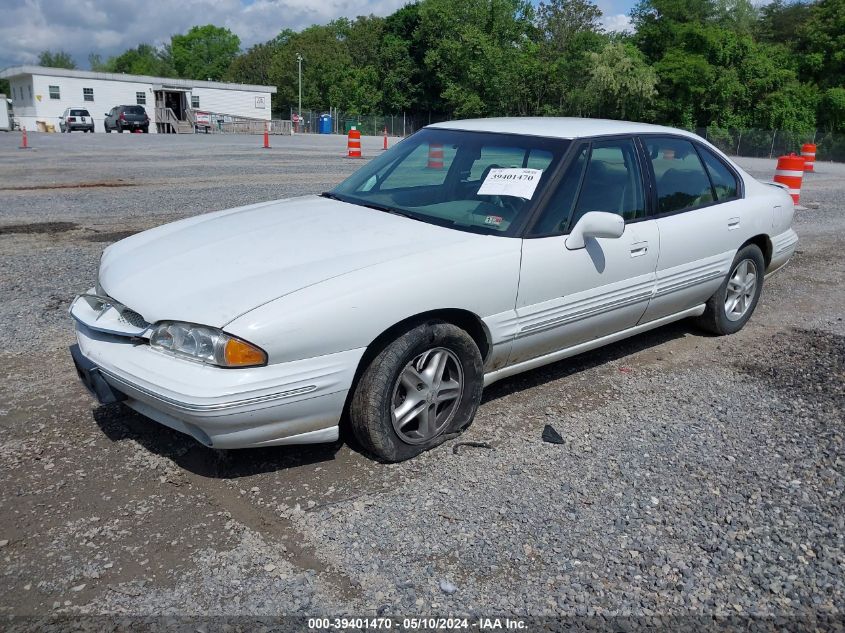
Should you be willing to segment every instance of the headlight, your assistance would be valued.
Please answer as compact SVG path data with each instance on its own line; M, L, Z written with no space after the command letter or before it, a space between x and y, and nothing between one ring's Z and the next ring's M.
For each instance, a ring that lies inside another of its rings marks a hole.
M152 347L168 353L188 359L222 367L249 367L267 364L267 355L263 350L247 342L227 334L219 329L182 322L161 322L154 326L149 340Z

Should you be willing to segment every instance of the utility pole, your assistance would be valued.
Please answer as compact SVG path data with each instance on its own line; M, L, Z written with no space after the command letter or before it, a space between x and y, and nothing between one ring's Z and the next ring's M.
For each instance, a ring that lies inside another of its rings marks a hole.
M300 53L297 53L298 70L299 88L298 113L298 121L301 126L302 116L302 64L303 58ZM300 128L301 133L301 127Z

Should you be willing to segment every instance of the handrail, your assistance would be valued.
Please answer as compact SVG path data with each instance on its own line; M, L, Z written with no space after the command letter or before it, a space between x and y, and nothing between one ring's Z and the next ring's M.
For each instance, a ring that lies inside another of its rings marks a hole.
M278 119L269 120L198 109L187 109L195 127L196 123L196 112L201 112L209 115L211 123L209 131L213 133L261 134L267 129L268 133L275 135L291 135L292 131L291 121Z

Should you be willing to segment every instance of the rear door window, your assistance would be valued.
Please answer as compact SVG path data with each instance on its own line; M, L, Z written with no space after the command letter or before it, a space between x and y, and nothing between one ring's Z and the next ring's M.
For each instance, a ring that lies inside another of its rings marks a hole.
M711 180L718 201L724 201L737 198L739 190L737 178L724 162L711 151L703 146L699 145L697 147Z
M688 140L669 137L645 137L643 140L653 168L658 198L658 213L663 214L689 210L714 202L715 198L708 173L705 169L692 143Z

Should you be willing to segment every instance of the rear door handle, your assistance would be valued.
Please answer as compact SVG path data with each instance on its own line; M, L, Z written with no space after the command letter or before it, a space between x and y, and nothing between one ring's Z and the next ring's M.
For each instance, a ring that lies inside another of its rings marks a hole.
M648 242L637 242L630 245L632 246L630 248L631 257L638 257L646 255L648 251Z
M728 221L728 230L732 230L736 229L740 227L740 218L738 217L733 217L735 218L730 218Z

